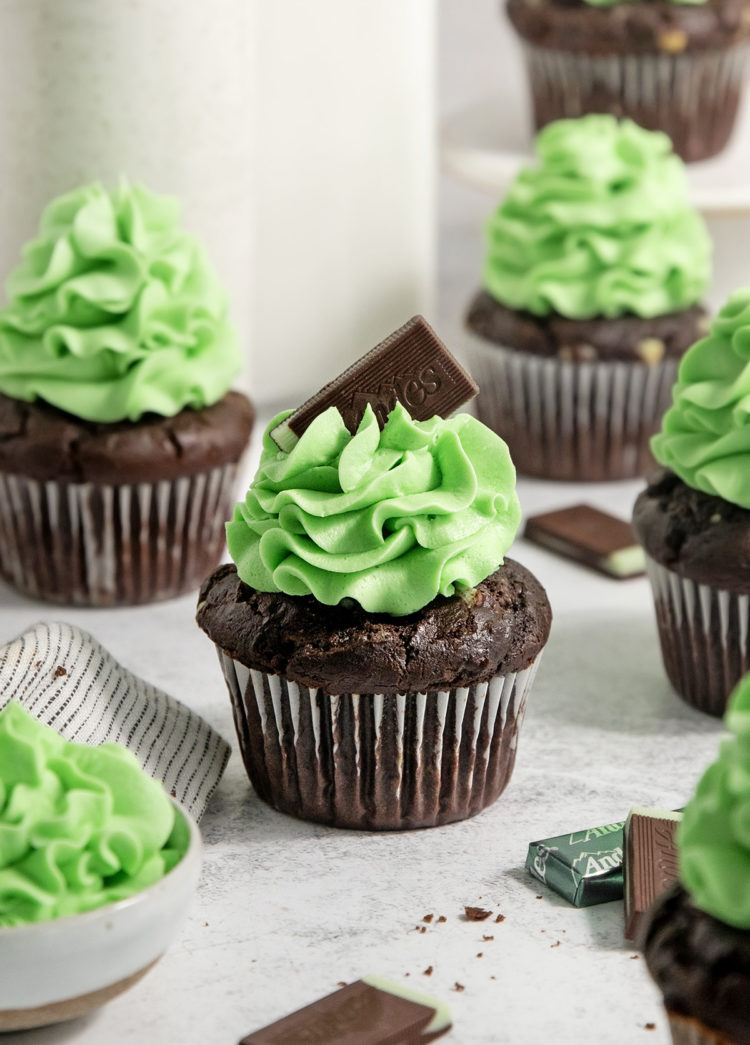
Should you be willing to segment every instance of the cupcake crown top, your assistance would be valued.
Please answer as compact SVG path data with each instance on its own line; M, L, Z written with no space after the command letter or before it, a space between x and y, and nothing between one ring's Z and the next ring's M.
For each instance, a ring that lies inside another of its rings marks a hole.
M681 879L696 906L729 925L750 930L750 674L736 686L724 720L732 735L721 743L718 757L700 779L694 796L685 808L677 835Z
M682 358L672 396L672 404L663 419L661 432L653 437L651 444L654 455L659 462L674 471L687 485L750 510L750 289L740 289L732 295L713 322L708 336L695 343Z
M647 317L674 312L699 302L710 279L710 242L703 221L689 203L685 168L665 133L644 130L631 121L596 114L573 120L560 120L546 126L536 137L537 165L521 170L487 227L487 251L483 276L485 289L502 304L541 316L555 312L570 318L611 317L629 313Z
M242 363L237 339L227 316L227 298L198 241L180 228L178 202L124 181L111 192L98 184L88 185L53 200L42 214L38 236L23 249L23 261L7 280L8 305L0 311L0 391L28 402L38 398L89 422L135 421L148 412L171 417L185 407L202 408L215 402L227 392Z
M32 716L16 703L9 703L0 714L0 927L40 921L87 911L130 896L163 877L184 856L189 838L188 828L171 803L162 785L145 774L132 752L115 743L93 747L68 741Z
M402 404L398 402L381 430L369 404L354 435L349 431L337 407L330 407L311 422L290 452L281 451L268 434L289 415L281 414L267 426L259 468L244 501L238 504L227 528L228 547L241 579L257 590L313 597L330 606L350 597L369 612L405 615L421 609L439 595L447 596L475 586L497 569L513 540L520 521L520 507L515 488L515 471L504 441L467 413L415 422Z

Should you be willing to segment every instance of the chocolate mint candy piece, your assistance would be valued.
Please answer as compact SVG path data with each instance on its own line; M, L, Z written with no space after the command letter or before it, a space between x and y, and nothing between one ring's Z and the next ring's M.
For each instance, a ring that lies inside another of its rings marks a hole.
M543 513L527 519L524 536L529 540L549 549L618 579L625 579L645 573L645 559L643 550L636 540L629 523L595 507L582 504L564 509Z
M530 874L547 885L578 908L623 898L622 860L623 822L617 822L536 841L530 844L525 865Z
M447 1007L422 994L375 977L366 977L343 988L242 1039L239 1045L299 1045L304 1042L332 1045L422 1045L435 1040L450 1029L451 1021Z
M269 434L282 451L289 452L314 418L331 406L338 408L349 431L355 433L368 404L372 406L381 428L397 402L401 403L416 420L425 420L436 415L447 416L476 395L479 389L469 374L462 368L423 317L415 316L323 388L296 410Z
M681 817L680 812L635 808L629 814L624 829L624 885L625 939L637 941L642 918L651 905L678 876L678 858L675 840L677 827Z

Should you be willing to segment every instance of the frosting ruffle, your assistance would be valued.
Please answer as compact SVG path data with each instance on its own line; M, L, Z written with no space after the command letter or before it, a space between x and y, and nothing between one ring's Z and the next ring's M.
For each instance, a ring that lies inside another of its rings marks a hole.
M570 318L612 317L627 313L647 317L670 313L697 303L707 288L710 276L710 241L702 219L689 204L684 164L673 152L666 134L644 130L629 120L618 121L613 116L593 114L576 120L560 120L546 126L535 139L539 165L520 171L501 205L488 222L484 285L488 292L504 305L543 316L553 311Z
M689 486L750 510L750 290L742 289L733 294L713 322L708 336L695 343L682 359L673 391L673 402L663 419L661 432L653 437L651 444L653 454L659 462L672 470Z
M29 402L39 398L83 420L98 422L135 421L148 412L171 417L185 407L204 408L224 396L242 365L237 338L227 316L227 298L199 243L180 228L178 202L124 181L111 193L98 184L82 187L51 202L42 215L39 235L24 248L24 259L7 281L9 304L0 311L0 392Z
M26 712L18 703L10 703L0 714L0 928L84 912L133 895L163 877L184 856L190 836L186 822L178 816L162 785L143 772L134 755L122 746L110 743L95 747L69 742Z
M696 905L719 920L741 929L750 929L750 675L746 675L737 686L728 705L725 722L732 736L722 742L717 760L707 769L699 782L694 796L685 808L677 836L681 879Z
M289 414L275 417L265 434L260 466L244 501L237 505L227 529L228 546L241 580L257 590L313 597L331 606L351 597L367 611L406 615L424 607L438 595L448 596L478 584L500 566L520 523L520 507L515 488L515 472L505 442L469 414L418 422L398 403L381 431L369 405L354 437L348 431L339 412L333 407L316 417L290 453L280 451L267 433Z

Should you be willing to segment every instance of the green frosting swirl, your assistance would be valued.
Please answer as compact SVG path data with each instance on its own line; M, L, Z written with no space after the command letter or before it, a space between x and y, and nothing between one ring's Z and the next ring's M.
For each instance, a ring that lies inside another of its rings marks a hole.
M733 294L713 322L709 335L695 343L682 358L673 392L673 401L662 422L662 430L651 441L652 452L659 462L672 470L688 485L711 495L717 495L744 508L750 508L750 290L742 289Z
M313 596L321 603L334 605L349 597L368 611L405 615L424 607L439 594L447 596L476 585L500 566L520 523L520 507L515 488L515 472L505 443L476 419L466 414L418 422L398 403L381 431L369 405L354 437L349 433L338 410L330 408L315 418L290 453L280 451L267 433L289 413L277 416L266 431L260 465L244 502L236 506L233 519L227 526L228 547L241 579L256 590Z
M750 929L750 675L746 675L735 688L724 720L732 736L721 743L718 759L706 770L699 782L694 796L685 808L677 836L681 879L696 905L723 922L741 929Z
M162 878L185 854L190 832L184 819L177 815L161 784L144 773L133 754L116 743L95 747L69 742L27 713L18 703L10 703L0 714L0 928L84 912L130 896Z
M702 220L689 203L684 165L663 133L644 130L629 120L618 121L610 115L589 115L580 119L557 121L545 127L535 139L540 164L520 171L501 205L488 222L484 286L503 305L545 315L553 311L570 318L614 317L628 312L647 318L695 305L706 290L710 276L710 241Z
M97 184L80 188L51 202L42 215L38 237L24 248L24 260L6 281L9 303L0 313L0 391L27 402L39 398L82 419L98 422L135 421L148 412L171 417L185 407L201 409L224 396L242 365L237 339L227 316L227 298L199 244L178 227L178 202L124 182L111 193Z

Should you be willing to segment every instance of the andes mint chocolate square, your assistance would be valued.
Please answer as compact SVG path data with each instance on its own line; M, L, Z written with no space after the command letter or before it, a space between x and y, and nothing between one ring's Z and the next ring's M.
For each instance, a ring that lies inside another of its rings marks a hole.
M532 842L529 847L525 866L531 875L544 883L577 907L589 906L622 898L623 894L622 860L623 822L590 828Z
M676 832L681 816L680 812L635 808L629 813L624 830L624 885L625 939L637 941L642 918L651 905L679 875L676 841Z
M476 395L479 389L472 378L456 360L423 317L415 316L304 403L269 434L282 451L289 452L314 418L333 405L338 408L348 429L355 432L368 404L372 406L381 428L397 402L401 402L415 420L425 420L436 415L447 416Z
M423 995L376 977L368 977L357 981L243 1038L239 1045L301 1045L305 1043L325 1045L422 1045L435 1040L450 1029L451 1022L447 1007Z
M602 510L585 504L574 506L529 517L526 523L524 537L542 546L618 579L625 579L645 573L645 556L633 533L629 523Z

